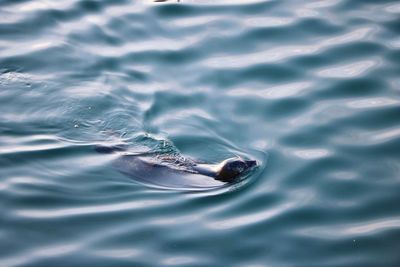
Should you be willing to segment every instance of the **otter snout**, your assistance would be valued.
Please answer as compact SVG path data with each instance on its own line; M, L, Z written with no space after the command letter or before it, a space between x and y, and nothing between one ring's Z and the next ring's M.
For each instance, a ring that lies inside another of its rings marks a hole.
M251 167L257 166L257 161L255 160L245 160L245 162L248 168L253 168Z

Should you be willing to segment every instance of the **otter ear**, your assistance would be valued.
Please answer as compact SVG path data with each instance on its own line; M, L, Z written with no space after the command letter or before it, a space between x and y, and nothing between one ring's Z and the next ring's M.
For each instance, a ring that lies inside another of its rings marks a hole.
M245 160L246 163L249 168L257 165L257 161L255 160Z

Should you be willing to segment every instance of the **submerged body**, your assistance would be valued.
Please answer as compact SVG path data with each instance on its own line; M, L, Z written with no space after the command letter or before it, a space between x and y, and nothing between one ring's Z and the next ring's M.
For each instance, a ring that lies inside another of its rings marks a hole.
M164 187L180 188L207 189L219 187L237 180L243 175L256 166L257 162L253 160L245 160L239 157L229 159L217 164L213 164L201 163L172 155L156 155L153 153L143 153L139 154L128 154L122 155L113 163L120 172L132 177L141 182L149 183ZM111 153L119 151L124 151L125 149L119 146L111 147L97 146L96 150L101 153Z

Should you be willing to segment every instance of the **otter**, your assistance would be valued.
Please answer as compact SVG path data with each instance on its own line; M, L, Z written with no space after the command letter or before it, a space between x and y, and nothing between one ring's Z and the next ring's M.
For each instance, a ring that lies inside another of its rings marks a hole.
M238 180L244 175L257 166L257 161L253 160L247 160L240 157L229 158L217 164L213 164L196 161L176 154L166 154L154 152L132 153L127 151L127 147L123 145L115 146L96 146L95 150L100 153L110 154L119 152L120 156L115 160L114 165L120 172L134 178L139 181L165 187L180 188L186 189L189 188L198 188L202 189L219 187L226 184L233 183Z
M208 176L221 181L230 183L234 181L243 174L258 164L255 160L245 160L240 157L236 157L234 158L230 158L225 160L218 164L206 164L198 163L191 167L191 169L202 175Z

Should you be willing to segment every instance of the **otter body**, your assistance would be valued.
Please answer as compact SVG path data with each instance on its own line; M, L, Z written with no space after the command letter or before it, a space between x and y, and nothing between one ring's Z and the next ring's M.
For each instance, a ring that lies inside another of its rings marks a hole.
M244 174L257 165L257 162L253 160L245 160L239 157L228 159L218 164L213 164L201 163L188 159L174 155L155 155L155 153L148 153L130 154L128 153L119 157L115 160L114 165L119 171L141 182L150 183L157 186L181 189L207 189L216 188L235 181ZM103 153L111 153L125 151L125 147L119 146L109 147L97 146L96 151Z

